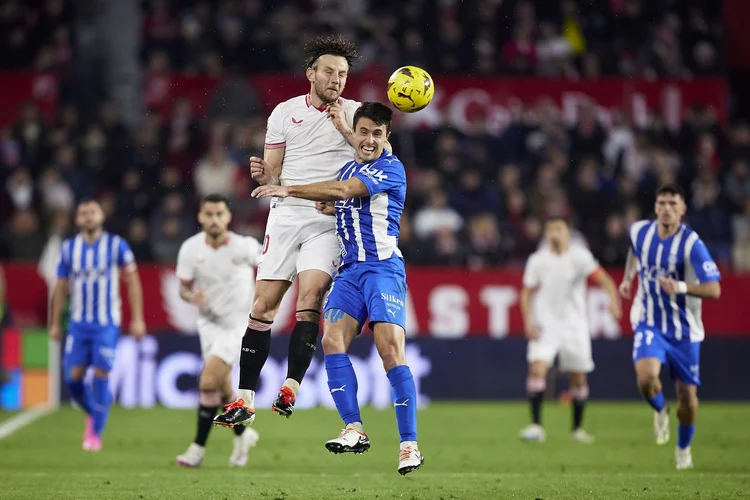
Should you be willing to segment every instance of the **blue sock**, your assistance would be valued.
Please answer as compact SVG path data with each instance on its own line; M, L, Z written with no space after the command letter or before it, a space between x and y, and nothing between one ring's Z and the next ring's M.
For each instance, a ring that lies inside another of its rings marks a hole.
M695 429L695 424L688 425L678 424L678 447L682 449L688 448L690 446Z
M111 397L109 389L109 378L94 378L93 383L93 409L92 416L94 420L94 433L100 437L107 423L111 402Z
M358 405L357 396L358 384L355 372L351 362L347 354L332 354L323 356L328 380L328 386L332 397L334 401L339 414L347 426L354 422L361 422L360 410Z
M387 376L391 384L392 391L392 398L396 415L397 424L401 441L417 441L417 391L411 371L407 365L401 365L391 369L387 372Z
M92 415L93 408L91 394L83 380L66 380L66 384L72 398L87 414Z
M660 391L657 395L651 398L645 398L650 405L655 411L660 412L664 409L665 405L665 401L663 391Z

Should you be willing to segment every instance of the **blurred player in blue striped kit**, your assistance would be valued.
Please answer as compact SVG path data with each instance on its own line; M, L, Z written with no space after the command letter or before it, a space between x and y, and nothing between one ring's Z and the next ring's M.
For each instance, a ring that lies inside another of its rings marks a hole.
M719 299L721 292L719 271L705 245L696 232L681 222L686 210L685 195L680 186L671 184L662 186L656 193L655 210L657 219L636 222L629 230L630 249L620 293L625 298L631 298L633 277L638 273L639 283L631 311L631 320L634 330L633 358L639 389L654 410L654 434L657 444L667 444L670 435L668 408L665 402L659 377L662 365L666 363L669 367L671 376L676 379L678 438L675 456L677 469L688 469L694 467L690 449L698 407L697 387L700 383L699 364L701 343L705 334L701 318L701 299Z
M63 242L57 274L58 278L52 300L49 333L54 340L62 340L61 317L66 298L70 294L70 321L64 345L63 365L65 382L72 398L88 415L83 440L83 450L97 451L102 448L101 436L107 422L111 400L108 377L113 365L121 321L120 278L121 274L127 285L131 315L130 333L136 338L141 338L145 333L143 310L142 289L133 254L127 242L119 236L103 231L104 214L99 204L91 199L84 199L77 205L76 223L80 230L79 234ZM85 386L84 377L89 366L94 368L92 388Z
M256 197L272 196L285 197L289 196L321 202L334 200L338 239L342 249L341 266L329 292L324 309L324 334L322 342L329 389L346 427L338 437L327 442L325 448L334 453L361 453L370 448L370 442L364 431L357 399L357 378L346 351L368 318L374 333L375 342L392 388L392 395L401 442L400 446L398 472L404 475L419 468L425 463L417 445L417 393L413 377L405 358L405 319L406 283L404 263L398 244L400 221L406 194L406 182L404 166L398 158L384 149L391 129L392 111L380 102L366 102L355 112L353 120L355 159L344 166L337 181L316 183L302 186L261 186L253 192Z

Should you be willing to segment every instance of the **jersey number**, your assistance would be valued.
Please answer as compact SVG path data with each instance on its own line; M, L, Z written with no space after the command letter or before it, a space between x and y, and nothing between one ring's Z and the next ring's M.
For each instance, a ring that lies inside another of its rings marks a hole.
M638 332L635 336L634 343L634 348L638 348L642 345L643 337L644 336L642 332ZM646 345L651 345L654 335L654 333L650 331L646 331L645 340Z

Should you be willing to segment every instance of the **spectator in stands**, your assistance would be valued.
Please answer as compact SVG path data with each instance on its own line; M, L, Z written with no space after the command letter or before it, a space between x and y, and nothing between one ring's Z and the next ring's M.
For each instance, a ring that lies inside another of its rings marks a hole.
M130 222L127 234L127 240L137 262L148 262L153 261L153 257L149 243L149 232L148 225L144 219L140 218L133 218Z
M211 193L217 193L230 199L234 199L235 187L235 182L237 175L238 165L228 157L226 147L217 144L198 162L195 168L194 181L196 192L199 198Z
M40 180L39 187L42 201L42 205L47 212L70 212L73 208L75 204L75 196L72 189L62 178L59 171L54 168L48 168L43 173Z
M451 234L459 231L463 226L463 219L459 213L453 208L448 205L448 199L445 192L438 189L429 193L426 206L417 211L414 217L414 228L416 236L421 239L429 239L439 230L447 228Z
M463 218L484 212L496 213L499 208L499 200L497 191L487 184L478 170L470 168L461 173L459 184L453 191L450 204Z
M494 215L490 213L480 213L470 218L468 222L468 247L467 264L470 269L478 269L499 266L505 264L508 258L508 252L511 241L506 242L504 237L499 230L498 224Z
M36 213L29 209L23 209L16 212L12 217L9 225L4 231L1 239L3 248L2 255L6 258L11 260L26 261L37 261L41 255L45 244L45 238L43 233L40 229L39 218Z
M694 190L692 204L687 218L690 225L701 237L717 264L724 265L729 265L731 261L731 254L732 228L730 216L720 204L719 199L720 188L716 180L707 180L697 184Z
M165 219L159 224L157 224L156 233L152 229L151 246L151 253L157 263L170 264L176 262L178 252L181 245L185 239L185 229L178 217L170 217Z
M624 266L627 258L628 250L630 246L628 232L624 218L621 214L616 213L608 216L605 223L603 237L597 238L591 241L597 244L591 246L596 256L602 266L618 268Z

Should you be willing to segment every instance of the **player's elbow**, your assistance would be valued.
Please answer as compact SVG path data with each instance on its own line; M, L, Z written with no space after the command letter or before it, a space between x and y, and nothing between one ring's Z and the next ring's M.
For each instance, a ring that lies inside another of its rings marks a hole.
M720 298L721 294L721 287L719 283L717 282L713 282L707 291L707 298L712 300L716 300Z
M335 191L335 196L334 201L341 201L349 199L355 197L355 190L351 185L344 182L340 182Z

